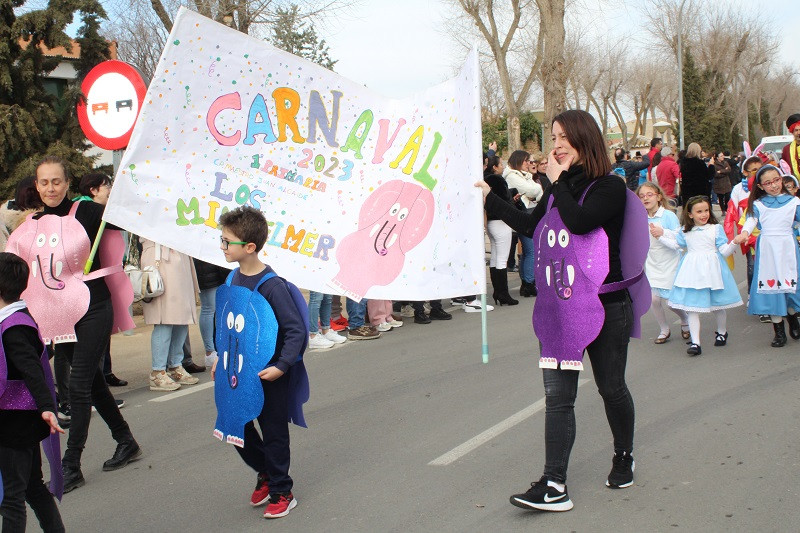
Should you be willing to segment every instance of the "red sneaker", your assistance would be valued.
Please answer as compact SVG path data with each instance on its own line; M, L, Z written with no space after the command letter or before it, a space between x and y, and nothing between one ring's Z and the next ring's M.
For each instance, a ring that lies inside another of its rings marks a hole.
M270 497L270 501L263 516L268 519L284 517L298 504L291 492L287 494L275 494Z
M257 477L257 484L255 489L252 494L250 502L251 506L259 506L267 502L269 498L269 493L268 478L266 474L261 474L259 473Z
M331 320L330 325L331 329L335 331L342 331L348 327L348 319L342 316L335 320Z

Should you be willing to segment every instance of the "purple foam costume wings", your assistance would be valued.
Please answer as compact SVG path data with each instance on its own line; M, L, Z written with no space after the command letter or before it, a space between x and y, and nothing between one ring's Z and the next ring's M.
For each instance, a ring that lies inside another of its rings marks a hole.
M533 236L537 251L535 268L539 291L533 314L533 325L536 335L542 344L539 366L543 368L582 370L583 351L597 336L602 329L605 313L599 294L628 288L633 304L634 321L631 335L638 338L641 333L640 318L648 309L651 301L649 284L642 270L649 246L647 219L646 212L635 194L628 190L627 194L623 228L620 243L620 254L624 281L602 285L609 271L608 239L603 228L598 228L584 235L575 235L569 232L556 209L552 209L553 197L549 198L548 211L537 226ZM591 185L582 193L581 204Z

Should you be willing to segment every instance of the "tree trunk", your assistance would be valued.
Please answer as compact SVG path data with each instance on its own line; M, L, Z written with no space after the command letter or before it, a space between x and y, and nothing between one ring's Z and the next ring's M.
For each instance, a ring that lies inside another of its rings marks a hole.
M551 131L552 119L566 108L566 75L564 67L564 53L565 31L564 25L565 7L565 0L536 0L540 15L539 34L539 39L544 42L541 70L541 77L543 89L544 130L545 152L549 152L552 148Z
M161 1L162 0L151 0L151 4L154 10L158 17L161 21L165 28L168 33L171 31L173 23L168 14Z

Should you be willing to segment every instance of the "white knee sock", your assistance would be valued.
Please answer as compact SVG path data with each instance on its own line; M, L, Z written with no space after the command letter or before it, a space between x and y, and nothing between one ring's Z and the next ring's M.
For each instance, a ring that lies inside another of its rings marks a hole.
M660 328L660 333L666 335L669 331L669 326L667 322L665 312L662 305L662 298L656 294L652 294L652 302L651 309L652 309Z
M700 317L699 313L695 312L687 312L687 320L691 337L691 342L698 345L701 343L699 341L700 337Z
M726 310L722 309L723 310L717 310L713 312L715 316L717 324L717 332L724 335L727 331L726 326Z
M684 326L688 324L688 317L686 311L679 309L669 308L679 317L681 324L682 328L680 329L684 330Z

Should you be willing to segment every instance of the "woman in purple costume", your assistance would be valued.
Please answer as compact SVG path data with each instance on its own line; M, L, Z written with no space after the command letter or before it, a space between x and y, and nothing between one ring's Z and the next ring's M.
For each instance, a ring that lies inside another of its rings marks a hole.
M601 227L608 238L608 273L602 285L623 281L620 241L626 206L626 183L615 176L609 176L611 168L602 135L594 119L585 111L571 110L557 115L552 122L553 148L548 157L547 175L553 184L531 214L518 210L493 194L483 182L476 183L483 189L486 213L502 220L522 235L533 236L538 224L548 212L548 203L556 211L569 235L583 236ZM603 312L586 315L576 308L573 322L555 321L549 325L550 335L574 338L575 344L584 341L598 388L603 399L614 442L613 466L605 485L611 488L624 488L633 484L634 463L632 455L634 427L634 404L625 381L627 351L633 320L632 302L627 289L604 292L601 288L599 298ZM513 505L527 509L566 511L573 507L566 488L567 465L575 436L574 404L577 392L579 372L562 368L543 368L543 378L546 398L545 439L546 456L543 476L525 493L513 495L510 500ZM539 292L556 290L563 281L555 268L552 285L539 283ZM583 330L592 330L593 339L580 339ZM566 272L565 278L571 286L576 270ZM556 246L566 246L561 236L561 229ZM573 295L576 288L571 287L566 299Z

